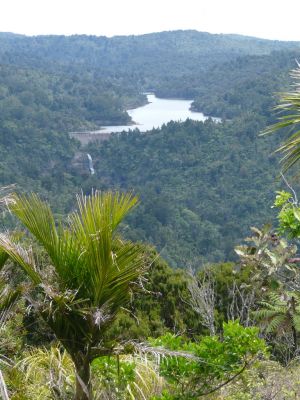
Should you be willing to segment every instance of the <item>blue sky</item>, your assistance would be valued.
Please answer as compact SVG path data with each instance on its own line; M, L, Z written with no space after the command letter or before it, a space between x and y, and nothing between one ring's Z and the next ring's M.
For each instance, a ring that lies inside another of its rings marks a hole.
M265 38L283 40L300 40L300 26L299 22L300 10L300 0L156 0L0 0L0 31L5 32L12 32L30 35L47 34L84 34L103 35L107 36L137 34L178 29L193 29L215 33L236 33Z

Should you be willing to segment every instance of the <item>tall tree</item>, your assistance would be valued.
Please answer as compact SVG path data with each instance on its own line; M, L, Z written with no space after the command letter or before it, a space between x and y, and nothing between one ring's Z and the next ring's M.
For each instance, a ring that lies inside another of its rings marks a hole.
M119 310L127 301L144 269L144 265L141 247L128 241L123 241L117 234L117 227L126 215L137 204L137 198L129 194L105 193L96 192L89 196L78 196L78 210L70 215L66 226L56 223L49 206L36 195L11 195L7 200L10 210L28 230L45 251L50 260L51 268L46 268L39 264L37 255L32 249L26 250L7 235L0 234L0 247L17 263L23 268L39 293L35 304L39 312L70 355L76 368L76 400L89 400L93 398L90 375L90 365L94 358L114 354L118 351L116 342L108 338L107 332Z

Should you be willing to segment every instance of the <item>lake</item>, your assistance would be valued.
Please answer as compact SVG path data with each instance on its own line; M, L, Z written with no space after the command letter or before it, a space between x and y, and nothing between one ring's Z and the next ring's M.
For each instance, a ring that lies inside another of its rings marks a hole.
M158 128L172 120L175 121L184 121L189 118L193 120L202 121L206 120L208 117L199 112L194 112L189 109L193 100L162 99L157 97L153 94L147 94L148 104L131 110L126 110L134 122L134 125L112 126L106 126L101 129L94 132L96 134L117 132L128 131L137 128L143 132L150 130L154 128Z

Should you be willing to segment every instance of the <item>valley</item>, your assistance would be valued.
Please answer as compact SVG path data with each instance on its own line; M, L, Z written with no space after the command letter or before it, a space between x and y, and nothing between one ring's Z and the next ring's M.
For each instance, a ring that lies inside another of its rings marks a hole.
M89 194L90 188L132 190L140 196L141 203L129 221L131 235L136 240L151 241L172 265L183 268L187 265L234 259L233 248L247 233L249 227L262 220L273 221L269 201L277 185L274 172L279 159L272 154L280 138L274 137L262 139L257 134L275 118L272 109L276 101L273 94L289 86L289 70L294 67L299 50L299 43L271 41L230 35L212 35L194 31L175 31L132 37L109 38L84 36L60 37L49 36L32 38L19 35L0 34L0 98L1 114L0 119L1 185L16 184L21 190L38 192L53 204L57 213L63 215L73 208L73 193L83 191ZM86 156L89 152L95 162L95 174L90 177ZM206 119L205 115L221 117L225 122L217 124ZM149 95L145 95L150 87L158 96ZM99 135L99 126L105 129ZM191 234L190 223L195 225Z
M141 132L145 132L154 129L158 129L169 122L172 121L176 122L188 119L199 121L203 121L209 117L205 116L202 113L190 110L192 102L192 100L168 99L160 99L155 96L155 94L147 94L147 104L137 108L129 110L127 112L131 119L132 123L129 125L125 125L105 126L98 130L93 131L75 132L70 132L70 136L79 140L82 144L86 144L92 141L100 141L108 139L110 134L115 133L127 132L137 129ZM220 121L217 117L212 117L214 121Z
M190 29L128 36L58 35L28 36L0 32L0 204L2 229L0 235L0 397L6 400L200 400L290 400L299 398L300 308L299 239L300 235L299 170L299 125L300 70L296 61L300 59L300 42L288 42L228 34L211 34Z

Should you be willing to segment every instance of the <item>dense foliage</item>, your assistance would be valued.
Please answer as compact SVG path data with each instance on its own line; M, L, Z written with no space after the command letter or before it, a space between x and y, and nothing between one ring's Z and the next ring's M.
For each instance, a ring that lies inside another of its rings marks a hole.
M176 387L175 392L170 396L165 397L168 399L196 399L206 394L213 392L214 388L218 386L218 382L228 380L236 374L241 373L247 364L251 362L252 358L260 352L265 354L266 350L264 341L258 338L258 329L254 327L244 328L237 322L230 322L223 325L222 340L216 336L208 336L203 338L199 343L187 341L181 337L168 334L153 341L154 345L161 346L174 351L186 351L191 353L200 359L186 359L180 356L168 358L162 361L160 368L162 376L164 376Z
M285 179L290 192L278 191L273 210L271 206L279 169L272 151L279 144L276 136L257 138L257 133L273 120L269 110L273 103L271 92L286 89L289 80L287 72L298 53L299 44L275 42L231 35L213 35L191 31L179 31L133 37L98 38L85 36L32 38L10 34L0 34L0 185L17 183L19 189L38 192L54 204L55 212L37 195L8 195L0 203L9 207L10 213L3 213L2 224L17 227L15 234L0 233L0 395L13 400L50 399L171 400L191 399L262 400L267 398L294 399L299 397L300 305L300 281L297 243L300 233L300 208L296 193ZM142 104L146 98L140 93L151 89L160 95L195 99L193 108L225 118L222 122L171 122L144 135L138 131L113 135L104 143L94 143L85 148L67 135L70 130L93 129L103 124L130 122L126 108ZM123 239L116 232L117 226L137 200L133 195L102 194L92 191L92 187L136 192L140 197L140 206L119 226ZM274 232L269 224L260 229L252 228L252 237L233 251L234 244L247 234L250 225L260 225L274 218L276 211L279 226ZM92 196L79 198L79 210L66 218L62 215L74 208L73 194L80 189ZM86 152L92 153L96 173L91 175L82 159ZM149 245L132 243L127 239L154 243L160 254ZM208 261L223 261L218 264L202 265Z
M220 65L215 65L208 71L202 74L200 78L201 82L192 107L209 115L215 115L226 119L230 119L245 113L252 112L261 115L268 121L275 117L272 108L276 103L276 93L288 88L289 78L289 70L295 67L295 58L296 60L300 52L281 52L277 51L267 55L243 56Z
M173 265L184 267L191 261L197 266L206 260L225 260L233 256L232 250L235 243L246 235L247 227L258 223L262 218L267 221L272 219L271 202L275 185L274 157L268 153L270 148L270 139L257 138L257 133L262 125L259 121L244 117L233 122L215 123L209 120L203 123L191 121L180 123L171 122L160 130L156 130L146 134L141 134L137 131L127 134L113 136L110 140L98 146L90 145L89 152L93 155L97 175L92 181L105 188L115 187L124 190L133 190L141 196L142 203L128 221L130 228L130 236L136 240L142 239L155 244L162 255Z
M61 37L46 36L33 38L9 34L1 34L0 67L0 150L1 158L0 181L2 185L15 183L25 191L35 190L49 199L58 213L66 213L74 207L73 193L82 190L88 193L91 187L133 189L142 199L141 205L129 221L131 239L152 241L171 265L183 267L191 263L197 266L205 261L233 259L232 246L244 236L249 225L256 224L263 215L267 221L272 214L268 206L274 186L274 157L269 156L277 139L258 139L257 134L270 119L272 91L286 88L288 80L287 72L297 56L298 43L282 43L230 35L213 35L191 31L179 31L133 37L102 38L83 36ZM141 92L148 89L155 90L158 95L196 98L193 107L234 120L217 126L210 121L205 124L190 122L182 124L172 123L146 137L136 132L113 138L106 144L88 149L96 161L96 175L90 178L85 157L86 150L68 136L68 132L95 128L105 124L123 124L130 121L126 109L143 103L145 99ZM245 223L239 224L242 217Z

